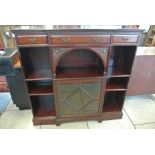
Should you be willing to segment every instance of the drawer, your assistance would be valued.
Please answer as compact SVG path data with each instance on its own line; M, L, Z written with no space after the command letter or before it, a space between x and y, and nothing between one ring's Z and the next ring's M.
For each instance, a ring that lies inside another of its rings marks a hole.
M116 35L112 36L112 43L136 43L138 40L138 35Z
M50 41L51 39L51 44L90 44L105 43L110 43L110 35L58 35L56 36L51 36Z
M25 35L21 36L17 36L16 38L16 42L18 45L22 45L35 44L48 44L48 40L47 35Z

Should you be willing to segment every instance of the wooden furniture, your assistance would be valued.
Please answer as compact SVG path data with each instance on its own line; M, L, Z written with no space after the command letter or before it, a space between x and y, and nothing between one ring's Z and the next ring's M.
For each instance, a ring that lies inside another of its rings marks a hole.
M64 122L83 120L98 120L100 123L102 120L122 118L122 109L132 69L132 66L136 50L139 36L142 30L129 29L111 30L73 30L14 30L13 32L16 37L16 45L20 54L20 58L22 66L24 79L26 86L26 90L22 93L28 97L28 104L31 106L33 115L33 121L34 125L43 124L51 124L53 123L58 125Z
M155 47L138 47L136 53L135 59L134 60L132 72L128 87L127 94L128 95L139 95L150 94L154 94L155 92L155 68L154 70L155 62Z
M147 36L145 42L145 46L149 46L150 47L151 46L155 46L155 25L151 25L147 34Z

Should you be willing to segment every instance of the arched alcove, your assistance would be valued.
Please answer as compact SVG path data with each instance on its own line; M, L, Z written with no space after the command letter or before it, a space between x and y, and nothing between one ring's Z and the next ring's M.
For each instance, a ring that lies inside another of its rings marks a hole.
M60 58L57 64L56 71L56 77L59 78L68 78L93 77L100 77L104 75L104 63L101 58L99 54L97 52L90 49L74 49L64 53Z

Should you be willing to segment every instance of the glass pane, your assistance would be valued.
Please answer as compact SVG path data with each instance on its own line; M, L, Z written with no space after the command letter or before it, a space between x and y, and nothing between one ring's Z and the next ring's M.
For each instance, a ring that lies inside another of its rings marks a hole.
M59 84L58 86L59 92L69 92L67 91L71 92L79 87L79 84Z
M60 115L76 115L81 114L96 113L98 112L99 100L100 95L100 91L101 83L99 82L94 82L90 83L66 84L61 84L58 86L60 106Z
M97 113L98 112L99 100L91 100L93 101L89 102L90 103L86 105L84 109L85 109L85 113Z
M78 111L71 106L69 105L65 102L60 102L60 115L63 115L61 116L66 115L74 115L80 113Z
M100 86L101 86L99 82L95 82L97 83L85 83L81 84L81 88L85 90L92 96L95 98L99 98L100 92Z

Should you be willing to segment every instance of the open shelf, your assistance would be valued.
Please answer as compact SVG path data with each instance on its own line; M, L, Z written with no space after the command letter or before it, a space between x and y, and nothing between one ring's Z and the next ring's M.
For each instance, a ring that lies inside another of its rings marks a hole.
M103 108L102 112L108 112L121 111L122 109L122 108L124 101L125 93L124 91L120 92L122 91L118 92L106 92L105 95L104 101Z
M48 80L44 81L30 81L27 83L28 87L29 93L30 96L43 95L52 95L53 93L53 85L51 81L52 80Z
M54 97L50 95L48 96L31 96L31 103L33 108L32 108L34 116L35 117L45 117L56 116L55 107L54 101Z
M51 70L49 69L36 69L32 71L28 73L27 73L26 77L26 81L41 80L53 79L52 78Z
M132 66L136 50L136 46L113 46L112 48L111 46L111 51L109 56L108 69L107 76L112 77L128 77L131 73Z
M84 69L84 67L82 68L62 68L57 71L57 76L55 77L60 78L74 78L89 77L99 77L103 76L103 72L102 69L95 67L90 68L86 67Z
M118 68L114 67L116 68L112 67L108 67L107 76L110 77L129 77L130 75L127 71L126 72L124 68L124 71L122 68L122 70Z
M92 77L102 77L104 74L104 64L99 56L93 51L86 49L74 49L76 50L72 50L62 56L57 66L56 71L56 78L75 78Z
M25 74L25 78L27 81L40 80L52 79L52 74L50 58L50 52L48 47L30 47L24 48L20 47L19 50L20 50L21 60L23 68Z
M113 78L109 78L107 81L106 91L126 91L129 78L125 77L121 77L117 78L118 77L111 77Z

